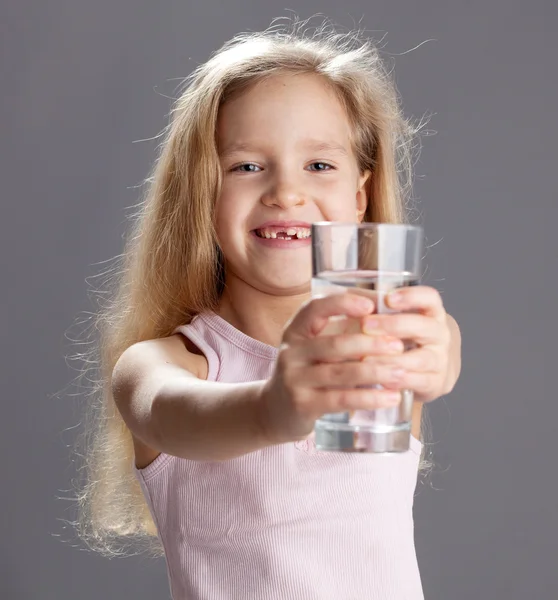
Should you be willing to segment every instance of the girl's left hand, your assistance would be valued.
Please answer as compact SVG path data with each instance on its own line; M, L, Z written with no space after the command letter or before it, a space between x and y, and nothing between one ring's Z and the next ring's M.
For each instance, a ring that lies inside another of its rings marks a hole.
M394 357L390 357L390 364L405 371L396 386L388 386L400 389L410 389L414 391L414 399L421 402L429 402L452 391L459 376L461 368L461 338L459 328L454 319L446 313L440 294L433 288L424 285L398 289L387 296L386 303L390 308L400 311L414 311L388 314L373 314L363 320L363 332L369 334L387 335L414 342L417 347Z

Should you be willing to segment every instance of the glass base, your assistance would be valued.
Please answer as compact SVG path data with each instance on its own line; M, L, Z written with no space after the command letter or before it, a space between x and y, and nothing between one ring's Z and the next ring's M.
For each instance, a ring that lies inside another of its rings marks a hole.
M338 423L322 420L318 420L315 425L315 441L316 449L321 451L376 453L399 453L408 451L410 447L410 438L411 430L410 423L398 426L376 428Z

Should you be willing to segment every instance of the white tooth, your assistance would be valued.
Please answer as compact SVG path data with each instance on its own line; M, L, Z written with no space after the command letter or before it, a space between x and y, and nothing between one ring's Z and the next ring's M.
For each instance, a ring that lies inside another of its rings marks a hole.
M287 235L290 236L294 236L297 232L297 230L293 228L289 228L291 229L286 230Z
M271 238L275 239L276 237L277 239L277 233L275 232L271 232Z
M266 232L265 235L266 238L269 239L271 238L271 234L268 232Z

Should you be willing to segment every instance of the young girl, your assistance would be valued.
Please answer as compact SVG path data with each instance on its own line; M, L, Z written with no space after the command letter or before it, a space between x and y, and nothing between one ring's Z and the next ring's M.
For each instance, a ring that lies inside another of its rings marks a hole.
M89 453L89 483L81 497L83 534L94 547L113 552L126 536L152 540L165 554L173 600L248 599L285 600L418 599L423 597L414 546L412 504L422 446L420 439L421 405L451 391L460 371L460 333L435 290L421 285L391 296L391 305L409 314L374 315L371 302L349 293L310 301L310 223L318 221L404 222L404 183L408 181L412 130L400 113L394 88L370 43L324 30L310 37L298 26L236 37L194 72L188 88L176 103L145 202L129 238L117 296L99 318L104 390ZM403 388L415 390L411 451L395 456L317 452L310 441L315 420L323 413L393 406ZM318 336L329 316L344 315L361 319L362 333L340 336ZM401 339L414 339L418 348L404 353ZM356 389L377 382L383 389Z

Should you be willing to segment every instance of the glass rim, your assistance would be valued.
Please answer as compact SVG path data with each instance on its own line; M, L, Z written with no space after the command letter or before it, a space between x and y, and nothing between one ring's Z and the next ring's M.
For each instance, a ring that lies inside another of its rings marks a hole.
M365 222L355 223L355 222L325 221L320 221L318 222L313 222L311 227L317 227L321 229L332 228L345 228L350 227L354 228L371 229L385 228L388 229L402 229L419 232L425 230L421 225L417 225L402 223Z

